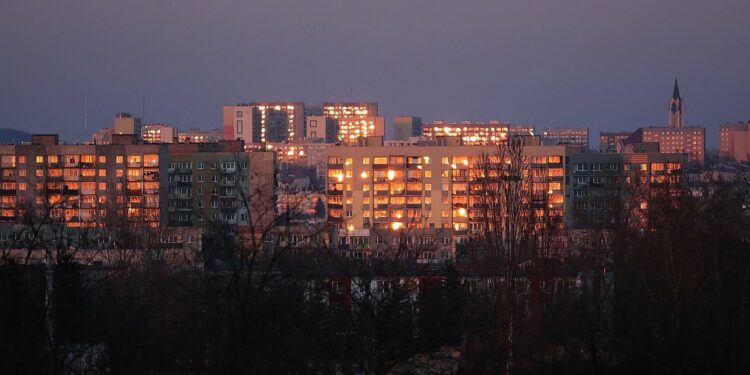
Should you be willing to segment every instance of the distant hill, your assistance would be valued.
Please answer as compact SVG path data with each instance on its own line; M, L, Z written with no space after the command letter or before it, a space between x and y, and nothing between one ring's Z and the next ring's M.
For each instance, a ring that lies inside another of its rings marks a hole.
M27 142L31 141L31 134L19 130L6 128L2 128L0 131L0 143L4 144L11 143L16 143Z

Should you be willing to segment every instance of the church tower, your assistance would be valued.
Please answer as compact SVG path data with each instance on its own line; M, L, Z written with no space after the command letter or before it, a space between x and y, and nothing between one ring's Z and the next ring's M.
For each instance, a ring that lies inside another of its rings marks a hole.
M680 96L678 83L676 77L673 92L673 94L669 101L668 114L668 128L683 128L683 101Z

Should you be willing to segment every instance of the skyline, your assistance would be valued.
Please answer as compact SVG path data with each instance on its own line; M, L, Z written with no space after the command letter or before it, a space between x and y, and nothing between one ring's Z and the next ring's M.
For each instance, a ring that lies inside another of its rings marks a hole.
M750 5L739 1L713 3L665 1L655 5L641 0L627 4L602 4L586 0L559 4L548 1L496 3L483 1L466 4L419 1L405 3L384 1L374 4L322 1L300 4L288 1L242 3L226 2L203 7L198 0L176 3L137 1L124 5L80 1L40 5L12 0L0 6L0 49L13 52L0 63L0 126L35 132L60 132L69 141L87 139L93 130L111 126L114 113L124 111L140 116L143 96L146 103L145 122L165 122L184 129L195 127L207 129L221 126L221 105L260 100L302 101L310 104L328 101L377 101L388 125L394 115L419 115L424 121L497 120L547 127L589 127L595 138L599 131L633 130L645 126L666 126L668 101L676 75L685 101L685 124L706 126L708 148L717 147L719 124L750 120L750 99L743 91L750 83L742 63L750 58L743 39L750 31L742 16L750 11ZM88 130L84 130L84 100L88 108Z

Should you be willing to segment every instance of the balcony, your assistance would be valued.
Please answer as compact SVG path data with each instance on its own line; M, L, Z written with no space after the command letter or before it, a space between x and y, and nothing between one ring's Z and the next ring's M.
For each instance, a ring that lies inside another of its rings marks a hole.
M16 190L14 189L0 189L0 195L5 196L15 196L16 194Z
M406 190L405 193L405 195L420 196L422 195L422 190Z

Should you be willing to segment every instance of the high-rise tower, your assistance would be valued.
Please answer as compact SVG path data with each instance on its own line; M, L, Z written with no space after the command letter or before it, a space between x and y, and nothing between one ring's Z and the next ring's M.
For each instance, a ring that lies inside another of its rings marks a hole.
M675 81L673 94L669 101L668 112L668 128L683 128L683 101L680 96L678 82L676 78Z

